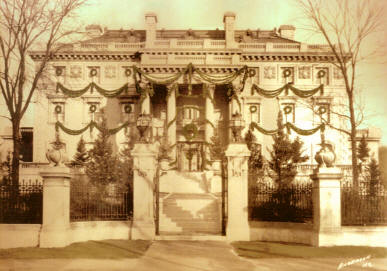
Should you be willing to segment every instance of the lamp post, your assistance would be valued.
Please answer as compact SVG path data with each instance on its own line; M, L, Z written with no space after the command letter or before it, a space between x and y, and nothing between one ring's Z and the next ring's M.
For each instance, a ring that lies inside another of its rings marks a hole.
M242 142L241 132L242 130L245 126L245 122L242 118L242 115L238 112L236 112L236 113L232 115L232 117L230 121L230 127L232 131L234 139L233 141L236 143Z
M150 114L147 114L143 113L139 115L136 124L136 126L139 131L140 135L140 140L138 140L142 143L147 143L147 140L145 136L145 133L149 126L150 126L152 118L151 118Z

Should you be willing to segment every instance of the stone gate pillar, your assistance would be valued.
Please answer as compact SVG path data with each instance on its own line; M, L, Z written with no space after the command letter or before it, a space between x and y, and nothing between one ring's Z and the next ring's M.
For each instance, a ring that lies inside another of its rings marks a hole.
M156 168L156 151L153 145L144 143L136 143L132 152L134 169L133 176L133 217L132 234L131 238L134 240L138 239L151 240L155 238L154 197L154 190L155 188L154 179Z
M228 145L228 147L225 153L228 161L228 219L226 229L227 240L231 241L244 240L250 240L250 229L248 221L248 160L250 153L245 143L233 143Z
M39 246L43 248L56 247L62 247L67 246L70 242L68 234L70 223L70 169L64 166L49 167L40 173L43 179L43 221L40 236L40 242Z
M340 234L341 228L341 204L340 183L342 176L341 169L334 167L329 168L325 167L322 167L315 170L315 172L310 176L313 181L313 190L312 194L313 200L313 217L314 237L312 243L313 246L329 246L336 245L335 241L338 234Z

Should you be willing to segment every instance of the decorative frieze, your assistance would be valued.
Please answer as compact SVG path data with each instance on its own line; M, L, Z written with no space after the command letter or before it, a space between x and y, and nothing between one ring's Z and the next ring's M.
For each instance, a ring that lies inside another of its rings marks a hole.
M299 74L299 79L310 79L311 77L311 67L309 66L301 66L298 68Z
M82 77L82 66L80 65L70 65L70 78L78 79Z
M275 79L276 77L276 67L272 66L265 66L264 69L264 78L267 79Z
M109 79L117 78L116 77L116 67L112 65L109 65L105 67L105 77Z

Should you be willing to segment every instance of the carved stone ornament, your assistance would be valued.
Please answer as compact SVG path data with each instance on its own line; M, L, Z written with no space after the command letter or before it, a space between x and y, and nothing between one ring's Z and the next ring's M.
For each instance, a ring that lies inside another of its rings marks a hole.
M51 143L52 147L52 148L47 150L46 155L47 158L51 165L52 163L54 167L55 167L63 165L64 160L65 162L66 157L64 151L65 143L62 142L59 137L59 134L56 135L56 139L55 141Z
M114 66L109 65L111 66L106 66L105 69L105 77L111 79L111 78L115 78L116 76L116 67Z
M311 77L311 67L309 66L303 66L299 67L299 78L302 79L310 79Z
M81 78L82 76L82 67L79 65L74 65L70 66L70 77L73 78Z
M334 145L330 142L324 142L324 141L319 145L321 145L321 149L317 152L315 156L315 160L317 161L319 167L325 168L325 167L329 168L334 166L333 165L336 159L336 155L334 151Z
M276 68L273 66L268 66L264 67L264 78L267 79L275 79L276 75Z

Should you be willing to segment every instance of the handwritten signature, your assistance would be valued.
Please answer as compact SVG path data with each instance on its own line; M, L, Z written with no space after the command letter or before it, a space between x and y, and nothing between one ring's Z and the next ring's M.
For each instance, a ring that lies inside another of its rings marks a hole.
M337 270L339 270L345 267L347 267L353 265L357 263L363 263L362 266L363 267L372 267L372 263L367 260L371 259L371 255L369 255L367 256L362 258L354 259L350 261L346 262L341 262L337 268Z

